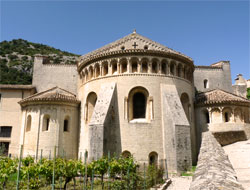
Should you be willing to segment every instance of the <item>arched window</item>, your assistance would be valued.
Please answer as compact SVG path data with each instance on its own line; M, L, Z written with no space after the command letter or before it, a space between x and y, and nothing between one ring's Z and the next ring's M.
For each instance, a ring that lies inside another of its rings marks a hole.
M49 115L45 115L43 119L43 124L42 131L48 131L49 130L50 122L50 116Z
M28 115L27 119L26 132L27 132L31 130L31 126L32 120L31 115Z
M172 63L170 66L170 74L173 75L174 75L174 69L175 65Z
M204 87L205 89L209 88L208 84L208 80L206 78L204 81Z
M210 123L209 113L208 110L204 110L205 120L206 118L206 123Z
M230 122L231 120L232 115L232 111L231 108L227 107L229 108L224 108L222 112L223 114L223 122Z
M90 93L89 94L87 98L86 105L86 122L89 123L91 119L94 109L97 99L97 97L96 93L92 92Z
M99 64L96 64L95 67L95 77L99 77L100 75L100 68Z
M127 158L131 157L131 153L128 151L123 151L122 153L122 157Z
M179 64L177 68L177 76L180 77L182 76L182 66Z
M133 99L133 118L145 118L146 112L146 98L144 94L140 92L138 92L134 94Z
M152 73L157 73L158 71L158 64L157 60L153 60L152 65Z
M103 65L103 76L104 76L108 74L108 63L106 61Z
M184 93L181 95L181 99L180 97L182 105L186 115L187 118L190 122L190 106L189 97L187 93Z
M167 63L163 60L161 64L161 73L163 74L167 74Z
M155 152L151 152L149 155L149 164L152 165L157 165L158 163L158 154Z
M68 132L69 130L69 117L67 117L69 116L65 117L64 121L63 130L64 132Z
M126 59L122 59L121 62L121 73L126 73L127 71L127 60Z
M148 73L148 64L147 60L143 60L142 63L142 73Z
M148 95L149 95L147 90L145 88L141 87L137 87L133 89L132 89L129 94L129 120L138 119L146 119L148 115L147 114L147 109Z
M113 59L111 63L112 69L112 74L117 74L117 62L114 60Z
M93 68L92 65L89 69L89 80L93 78Z
M137 71L137 61L132 61L132 73L136 73Z

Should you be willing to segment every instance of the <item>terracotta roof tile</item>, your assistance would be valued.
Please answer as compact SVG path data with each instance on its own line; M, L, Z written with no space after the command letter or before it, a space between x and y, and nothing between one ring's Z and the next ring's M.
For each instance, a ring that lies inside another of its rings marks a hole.
M216 89L214 90L209 91L205 92L202 92L197 95L196 96L195 103L198 104L209 104L226 103L245 103L250 104L250 101L247 99L240 96L238 96L232 93L230 93L220 89Z
M25 89L30 90L31 89L35 89L35 86L31 85L19 85L5 84L0 84L0 89Z
M76 95L70 92L65 90L58 87L55 87L50 89L36 94L28 97L20 101L19 104L23 104L29 102L41 102L45 101L58 102L66 102L77 103L81 102L76 98Z

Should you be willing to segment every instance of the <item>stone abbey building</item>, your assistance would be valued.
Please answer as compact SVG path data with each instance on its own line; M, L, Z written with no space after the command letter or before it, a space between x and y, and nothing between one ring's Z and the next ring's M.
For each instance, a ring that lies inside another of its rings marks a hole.
M250 138L249 110L250 101L233 93L230 65L229 61L222 61L206 66L195 66L193 60L187 56L133 32L126 36L101 48L80 57L76 65L62 65L50 64L45 57L37 56L34 63L32 85L1 85L0 120L0 141L8 147L8 155L17 156L20 151L20 146L23 145L23 156L31 155L38 158L42 152L43 156L49 156L56 145L57 155L64 155L68 158L77 158L88 150L88 160L97 159L104 155L111 154L127 156L132 155L140 163L149 163L162 164L166 161L170 171L182 171L196 163L201 141L201 135L203 131L211 130L223 145L229 142Z

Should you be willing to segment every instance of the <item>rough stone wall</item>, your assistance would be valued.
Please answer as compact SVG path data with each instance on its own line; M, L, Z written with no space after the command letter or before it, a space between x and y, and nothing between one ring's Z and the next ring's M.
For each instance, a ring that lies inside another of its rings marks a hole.
M196 67L194 73L194 85L196 88L196 90L201 92L210 90L218 88L229 92L233 92L232 89L232 83L231 74L230 63L225 61L226 62L222 61L224 62L220 62L215 65L207 67ZM208 81L208 88L204 88L204 80L207 79ZM220 67L222 68L217 68Z
M239 96L241 96L245 98L246 98L247 94L247 85L234 85L232 86L233 90L233 93Z
M115 125L111 123L109 126L107 126L110 122L113 113L112 106L112 99L114 99L114 93L116 88L116 84L114 83L110 83L106 84L103 84L103 85L99 93L98 92L98 97L94 110L91 120L88 126L89 126L89 138L88 142L89 158L91 160L95 160L103 156L104 154L105 146L109 140L109 142L111 142L111 138L107 140L107 135L105 135L105 131L107 130L109 131L112 126L114 126Z
M77 93L77 82L78 76L77 69L76 65L63 65L57 64L59 65L53 64L44 64L45 58L41 57L35 57L35 59L33 69L33 76L32 83L35 87L36 85L37 92L39 92L47 90L56 86L67 90L75 94Z
M162 107L163 133L163 145L165 156L170 167L169 168L170 171L179 171L177 172L183 171L191 167L192 163L191 150L190 125L180 101L176 87L173 85L165 85L161 85L163 103Z
M209 189L214 190L220 189L227 190L243 190L242 185L237 181L237 177L235 172L228 158L223 149L219 144L211 133L212 132L204 132L202 136L202 143L198 160L198 164L194 175L193 180L190 186L190 190L205 190Z

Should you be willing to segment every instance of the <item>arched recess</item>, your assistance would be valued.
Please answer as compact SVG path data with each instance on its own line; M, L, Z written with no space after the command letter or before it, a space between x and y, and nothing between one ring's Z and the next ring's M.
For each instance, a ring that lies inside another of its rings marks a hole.
M87 97L86 104L86 112L85 110L86 114L85 119L86 119L86 123L89 123L91 119L94 109L97 99L97 96L95 92L90 92Z
M190 101L189 97L187 93L182 93L181 96L180 100L181 100L182 105L185 112L186 116L189 122L190 120Z
M147 90L143 87L135 87L129 92L128 101L129 107L128 105L129 111L129 120L138 119L147 119L149 114L148 113L148 104L149 94Z
M31 130L32 119L31 115L28 115L27 119L26 132L27 132Z
M46 114L45 116L44 114L43 120L42 131L49 131L50 123L50 115Z
M177 75L178 77L182 77L182 65L180 63L177 68Z
M70 126L70 117L68 116L67 116L64 118L63 129L64 132L69 132Z
M243 122L243 118L242 109L240 108L235 108L234 113L235 122L238 123L239 123Z
M120 60L120 62L121 70L120 68L121 73L126 73L127 71L127 59L124 58Z
M95 76L96 78L100 76L100 67L98 63L94 65L96 66L94 68L95 74Z
M93 74L93 67L91 65L89 68L89 80L90 80L94 77Z
M89 81L88 80L88 72L86 68L85 73L85 82Z
M129 151L125 150L126 151L123 151L121 155L122 155L123 158L127 158L131 157L131 153Z
M117 74L118 73L118 69L117 60L112 60L111 62L112 74Z
M153 151L153 153L152 151L149 155L149 164L152 165L156 165L157 167L158 163L158 154L157 153Z
M205 123L210 123L210 119L208 110L206 109L204 110L203 111L204 116L205 120Z
M154 58L153 60L152 58L152 73L158 73L159 68L158 67L158 63L160 61Z
M109 75L108 74L108 63L107 61L103 62L102 66L103 65L102 67L103 71L103 76Z
M133 59L132 57L130 63L131 61L131 69L132 73L137 73L138 71L138 58L133 57Z
M176 64L172 63L170 65L170 75L174 76L175 74L174 69L175 71L175 65Z
M223 117L221 118L223 118L223 122L231 122L232 120L232 109L228 107L227 107L223 109L222 113Z
M209 84L207 79L206 79L203 81L204 85L204 89L205 89L209 88Z
M167 62L164 58L161 62L161 74L167 74Z
M221 111L217 108L213 108L211 111L212 119L212 123L220 123L221 121Z
M141 72L144 73L148 73L148 60L149 59L143 58L141 62L142 64Z

